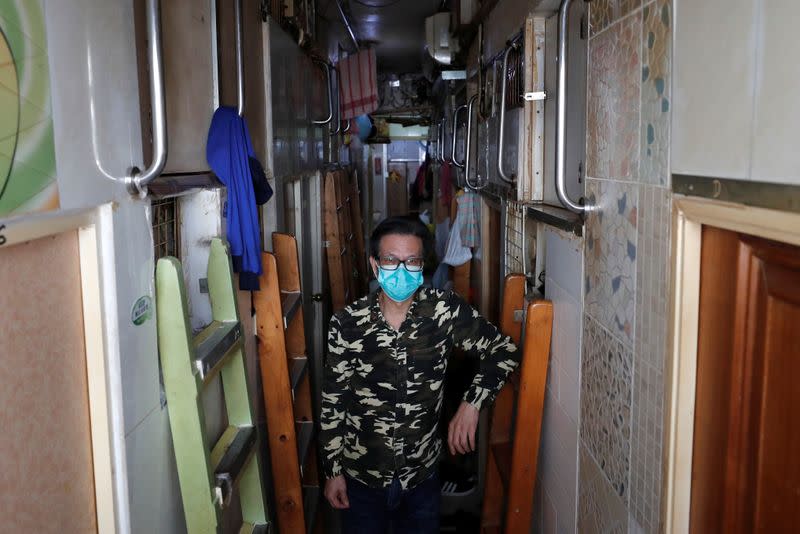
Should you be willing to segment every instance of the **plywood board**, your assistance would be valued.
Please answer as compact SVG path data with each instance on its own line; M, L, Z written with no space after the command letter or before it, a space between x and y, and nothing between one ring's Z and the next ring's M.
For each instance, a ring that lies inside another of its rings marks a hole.
M3 518L3 530L10 532L97 532L95 495L82 303L78 232L73 230L58 235L16 245L3 249L0 264L0 365L3 386L0 390L0 447L3 451L0 461L5 490L0 494L0 513Z

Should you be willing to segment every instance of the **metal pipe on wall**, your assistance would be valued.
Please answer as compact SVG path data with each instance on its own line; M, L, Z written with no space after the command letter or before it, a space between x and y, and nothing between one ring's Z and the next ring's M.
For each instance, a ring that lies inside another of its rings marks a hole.
M128 174L123 180L128 190L131 194L143 197L147 196L147 185L160 175L164 168L166 163L168 151L167 130L165 104L165 91L160 14L160 0L146 0L146 23L149 46L148 51L149 67L148 71L150 88L153 144L153 158L149 167L142 171L135 167L131 168Z
M516 48L517 43L510 43L507 47L503 55L501 74L502 78L501 85L501 95L499 117L499 126L497 152L497 168L498 176L504 181L509 184L514 184L514 175L508 176L505 171L503 163L504 155L504 133L506 109L505 111L506 99L507 75L508 57L511 51Z
M567 100L568 39L569 15L572 0L562 0L558 16L558 29L557 92L556 130L555 141L555 149L556 153L555 166L556 193L563 206L576 213L584 213L589 207L576 203L570 198L566 189L566 132Z

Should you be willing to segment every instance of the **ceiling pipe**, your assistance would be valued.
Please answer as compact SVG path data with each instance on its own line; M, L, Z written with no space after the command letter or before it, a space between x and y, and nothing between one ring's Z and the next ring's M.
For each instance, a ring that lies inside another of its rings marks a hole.
M341 4L341 0L335 0L336 5L344 24L355 47L355 51L359 51L359 45L352 28L350 23L345 14Z

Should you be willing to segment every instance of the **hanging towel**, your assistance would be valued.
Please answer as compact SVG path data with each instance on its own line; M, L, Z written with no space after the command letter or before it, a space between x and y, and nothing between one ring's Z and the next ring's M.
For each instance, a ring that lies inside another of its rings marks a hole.
M480 207L480 201L477 193L470 191L466 191L457 198L458 207L457 210L462 219L461 228L461 239L463 245L471 248L478 247L480 243L479 213Z
M350 119L373 112L378 108L378 99L376 65L376 58L374 49L362 50L339 61L338 65L339 77L339 90L341 109L341 116L343 120Z
M207 160L211 168L227 188L227 200L223 215L227 218L226 235L230 247L234 271L239 273L239 289L249 291L259 289L259 276L262 272L259 222L257 213L250 162L250 158L255 156L246 122L233 107L220 107L215 111L209 131L207 143Z

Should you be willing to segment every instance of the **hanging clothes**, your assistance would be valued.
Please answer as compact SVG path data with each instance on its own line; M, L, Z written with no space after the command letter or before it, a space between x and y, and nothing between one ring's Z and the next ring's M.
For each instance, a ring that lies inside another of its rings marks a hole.
M227 218L226 236L229 243L234 271L238 273L240 290L259 290L259 276L262 272L261 258L260 231L250 161L255 155L246 121L238 115L237 110L231 107L220 107L215 111L209 130L206 150L208 164L227 189L227 200L223 215Z

